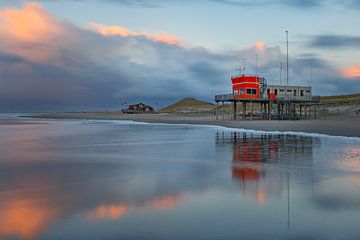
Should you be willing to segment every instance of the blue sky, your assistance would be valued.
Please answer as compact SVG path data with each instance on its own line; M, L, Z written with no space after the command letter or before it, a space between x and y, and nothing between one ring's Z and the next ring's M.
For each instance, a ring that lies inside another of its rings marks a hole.
M162 106L183 97L197 97L211 102L214 94L230 91L229 76L245 57L247 73L254 73L256 53L259 57L259 73L273 83L279 83L279 64L285 61L285 29L290 32L290 84L309 84L310 63L313 65L313 84L315 94L326 95L360 92L360 30L357 25L360 21L360 1L356 0L294 0L247 1L243 0L174 0L170 1L158 0L149 1L143 0L41 0L31 3L24 1L6 0L0 2L0 33L3 43L0 49L0 72L4 77L0 80L2 85L0 110L7 111L15 110L88 109L115 108L124 101L136 101L159 102ZM20 29L40 38L29 41L28 36L20 35L12 29L23 22L30 22L36 18L29 19L29 14L50 23L38 27L35 21L29 29ZM32 82L30 91L24 86ZM28 77L28 82L19 79L24 76ZM40 57L38 52L47 53Z

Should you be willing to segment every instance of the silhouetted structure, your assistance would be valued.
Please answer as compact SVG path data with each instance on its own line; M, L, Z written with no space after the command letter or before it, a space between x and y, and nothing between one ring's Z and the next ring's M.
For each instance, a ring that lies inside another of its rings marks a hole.
M150 106L143 103L139 103L137 104L130 105L125 109L121 110L123 114L124 113L129 114L146 113L153 113L155 112L154 108Z

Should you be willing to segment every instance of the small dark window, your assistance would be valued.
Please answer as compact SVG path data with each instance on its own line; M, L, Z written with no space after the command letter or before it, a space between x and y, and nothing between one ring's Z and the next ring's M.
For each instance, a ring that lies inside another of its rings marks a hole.
M249 95L256 95L257 94L257 90L252 88L248 88L250 89L246 89L246 94Z
M296 96L297 96L297 90L294 90L293 95Z
M284 92L284 89L281 89L278 91L283 92Z
M304 96L304 90L300 90L300 96Z
M290 89L286 91L289 93L291 93L293 91Z
M267 89L267 94L270 94L270 89Z
M278 89L274 89L275 96L276 95L278 94Z

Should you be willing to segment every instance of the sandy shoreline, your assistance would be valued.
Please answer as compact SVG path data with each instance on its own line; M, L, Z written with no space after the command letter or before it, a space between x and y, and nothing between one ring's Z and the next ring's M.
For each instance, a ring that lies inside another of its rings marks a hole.
M231 128L238 128L265 131L278 131L285 132L289 131L294 132L317 133L337 136L360 137L360 117L356 116L336 117L332 117L317 119L291 121L293 120L286 121L270 120L272 121L262 120L247 121L241 120L232 121L234 120L217 121L214 116L197 114L191 115L165 114L139 114L129 115L115 112L91 113L49 113L30 116L32 117L50 119L71 119L104 120L129 120L141 122L154 123L187 124L211 125L228 127Z

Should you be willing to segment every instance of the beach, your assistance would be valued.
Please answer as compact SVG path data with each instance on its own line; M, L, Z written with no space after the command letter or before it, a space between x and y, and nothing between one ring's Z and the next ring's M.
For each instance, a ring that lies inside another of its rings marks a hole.
M324 117L322 116L316 119L288 120L252 120L230 120L230 116L225 116L225 121L221 120L221 116L219 116L219 120L216 120L216 116L207 114L123 114L120 112L70 112L68 113L49 113L30 115L32 117L50 119L75 119L98 120L128 120L140 122L153 123L180 124L209 125L221 126L230 128L245 129L249 129L263 131L295 132L314 133L337 136L360 137L360 117L356 115L340 116L330 116Z

